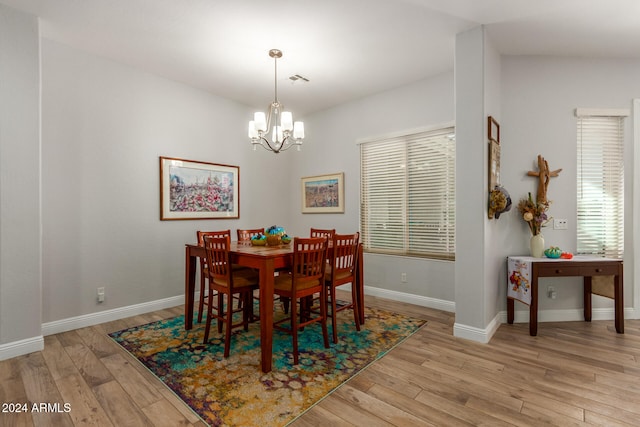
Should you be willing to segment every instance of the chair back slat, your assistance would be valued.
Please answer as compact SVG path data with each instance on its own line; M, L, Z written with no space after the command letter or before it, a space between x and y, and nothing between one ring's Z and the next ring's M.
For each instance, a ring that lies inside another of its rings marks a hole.
M323 283L326 264L326 259L328 240L326 237L307 238L299 238L295 237L293 242L294 246L293 263L293 281L294 287L298 287L302 286L306 287L311 286L321 286Z
M332 249L333 253L330 262L332 275L336 275L353 274L356 264L357 251L359 240L359 233L357 232L354 234L334 234Z
M197 231L197 239L199 247L204 245L204 237L207 236L216 237L220 237L231 236L231 234L230 230L222 230L218 231Z
M311 228L310 231L310 237L327 237L330 242L332 240L335 233L335 229L325 229Z
M264 234L264 228L257 228L255 229L237 229L237 238L239 242L241 242L250 241L252 237L253 237L259 234Z
M204 238L204 245L208 265L208 269L210 280L224 281L231 286L231 271L230 254L229 250L230 246L230 236L217 237L206 235Z

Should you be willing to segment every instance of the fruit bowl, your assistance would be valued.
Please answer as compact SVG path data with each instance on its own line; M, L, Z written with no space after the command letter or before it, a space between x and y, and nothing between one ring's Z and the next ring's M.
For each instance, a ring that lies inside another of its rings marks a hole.
M265 246L267 242L266 238L262 238L264 239L253 239L251 240L251 244L255 246Z
M562 251L559 247L556 247L552 246L544 251L545 256L553 259L560 258Z

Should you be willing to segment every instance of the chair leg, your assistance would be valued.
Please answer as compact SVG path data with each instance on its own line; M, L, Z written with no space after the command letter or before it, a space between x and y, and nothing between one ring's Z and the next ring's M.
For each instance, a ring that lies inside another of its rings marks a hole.
M224 311L223 312L224 302L224 294L220 292L219 291L217 295L218 299L218 314L217 321L218 333L222 333L222 323L224 323L220 320L223 319Z
M325 348L330 348L329 342L327 326L327 300L325 292L320 292L320 311L322 319L321 320L324 344Z
M201 323L202 321L203 308L205 295L205 279L202 275L200 278L200 293L198 311L198 320L197 318L198 323Z
M326 294L330 296L331 309L330 318L331 316L333 341L336 345L338 343L337 326L337 320L336 311L337 307L335 293L335 287L332 285L328 285Z
M356 328L357 332L361 330L360 325L360 320L359 316L360 308L358 302L357 293L357 289L354 282L353 284L352 282L352 309L354 317L354 321Z
M207 344L209 337L211 322L211 320L213 316L212 312L213 308L212 299L213 301L213 294L210 290L209 292L208 299L208 310L206 320L206 324L204 337L203 344ZM220 323L219 320L218 323Z
M298 329L297 306L297 301L294 299L290 299L291 303L290 307L291 313L291 326L293 349L293 364L296 365L298 364Z
M252 302L253 297L251 292L246 292L242 294L241 299L244 305L242 314L243 318L243 327L245 331L248 331L249 320L250 321L252 317L253 307L253 300Z
M230 351L230 344L232 328L233 320L233 295L229 294L227 299L226 312L226 320L224 321L226 329L225 330L224 358L229 357Z

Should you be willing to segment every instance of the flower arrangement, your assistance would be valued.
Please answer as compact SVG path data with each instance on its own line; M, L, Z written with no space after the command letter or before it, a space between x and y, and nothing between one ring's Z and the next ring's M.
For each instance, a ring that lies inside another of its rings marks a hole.
M518 209L523 218L528 225L533 236L540 234L542 227L546 226L550 219L546 213L549 208L549 202L545 201L544 203L534 202L530 193L528 193L528 197L520 200L518 204Z

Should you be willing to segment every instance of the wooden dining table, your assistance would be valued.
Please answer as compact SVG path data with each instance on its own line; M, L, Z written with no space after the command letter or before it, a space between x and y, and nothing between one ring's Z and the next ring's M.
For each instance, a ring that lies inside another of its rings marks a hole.
M293 245L267 246L254 246L249 242L232 242L230 250L233 264L259 269L260 329L261 357L261 367L263 372L271 372L272 366L273 321L274 287L274 274L276 270L287 268L292 265L293 251ZM193 325L195 281L198 258L207 256L204 247L192 244L185 244L185 330L191 330ZM356 283L351 285L357 287L358 311L360 323L364 325L364 299L362 245L360 244L358 249L356 277Z

